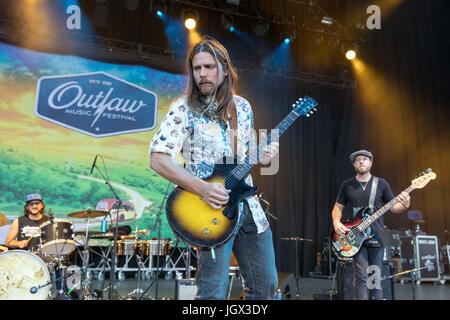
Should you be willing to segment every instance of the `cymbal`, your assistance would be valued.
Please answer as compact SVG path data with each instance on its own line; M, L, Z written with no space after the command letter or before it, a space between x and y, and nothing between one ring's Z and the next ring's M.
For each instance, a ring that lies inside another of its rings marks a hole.
M108 215L108 211L103 211L87 209L86 210L75 212L68 214L68 216L75 218L92 218L104 216Z

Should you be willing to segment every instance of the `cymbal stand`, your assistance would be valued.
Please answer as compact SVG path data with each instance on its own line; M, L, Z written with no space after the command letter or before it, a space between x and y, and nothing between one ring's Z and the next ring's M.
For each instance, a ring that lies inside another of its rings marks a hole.
M88 244L89 240L89 232L90 218L88 216L86 226L86 233L82 255L82 272L81 287L79 299L84 300L91 300L96 298L96 294L91 292L90 287L90 278L88 277L89 257L89 248Z
M137 274L137 288L131 292L126 295L123 299L131 299L131 296L135 295L135 299L138 300L143 292L143 291L140 287L141 275L141 271L143 264L142 258L141 255L141 251L137 244L138 244L137 232L135 235L135 241L133 254L136 258L137 265L138 269Z

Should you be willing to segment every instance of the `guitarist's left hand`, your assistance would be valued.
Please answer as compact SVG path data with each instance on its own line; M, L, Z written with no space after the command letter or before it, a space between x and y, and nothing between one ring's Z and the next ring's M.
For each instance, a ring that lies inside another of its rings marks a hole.
M406 192L402 192L397 196L398 202L392 207L391 211L395 213L400 213L404 211L410 207L410 195Z
M277 142L271 142L270 144L263 148L263 153L260 157L259 162L264 165L265 165L269 164L272 159L278 154L279 150L279 143ZM262 133L262 140L266 140L267 136L265 133Z

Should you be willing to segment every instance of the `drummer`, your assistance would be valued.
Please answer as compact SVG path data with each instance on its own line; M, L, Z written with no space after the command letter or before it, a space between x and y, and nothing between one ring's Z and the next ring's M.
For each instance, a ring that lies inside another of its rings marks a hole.
M11 249L16 248L23 249L34 252L38 251L40 243L40 225L50 219L44 214L45 205L40 194L36 193L26 195L26 202L24 208L24 215L14 220L7 237L6 245Z

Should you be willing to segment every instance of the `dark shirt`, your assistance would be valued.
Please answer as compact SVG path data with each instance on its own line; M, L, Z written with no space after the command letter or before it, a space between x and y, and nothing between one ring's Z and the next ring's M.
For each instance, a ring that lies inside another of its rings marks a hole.
M40 225L50 219L44 215L40 220L33 220L26 216L22 216L18 218L18 223L19 227L17 239L19 241L28 239L32 235L34 235L32 239L30 240L26 249L35 253L39 248L41 242L40 239Z
M367 183L364 191L358 180L354 177L343 182L340 189L336 202L351 209L350 217L354 218L359 209L363 207L368 207L373 180L373 175ZM377 189L374 200L374 207L371 213L374 213L385 204L394 198L390 185L385 179L379 178ZM370 225L370 230L374 235L374 241L368 241L368 244L377 245L377 241L383 246L386 241L386 235L383 216L382 216ZM344 215L348 220L349 214Z

